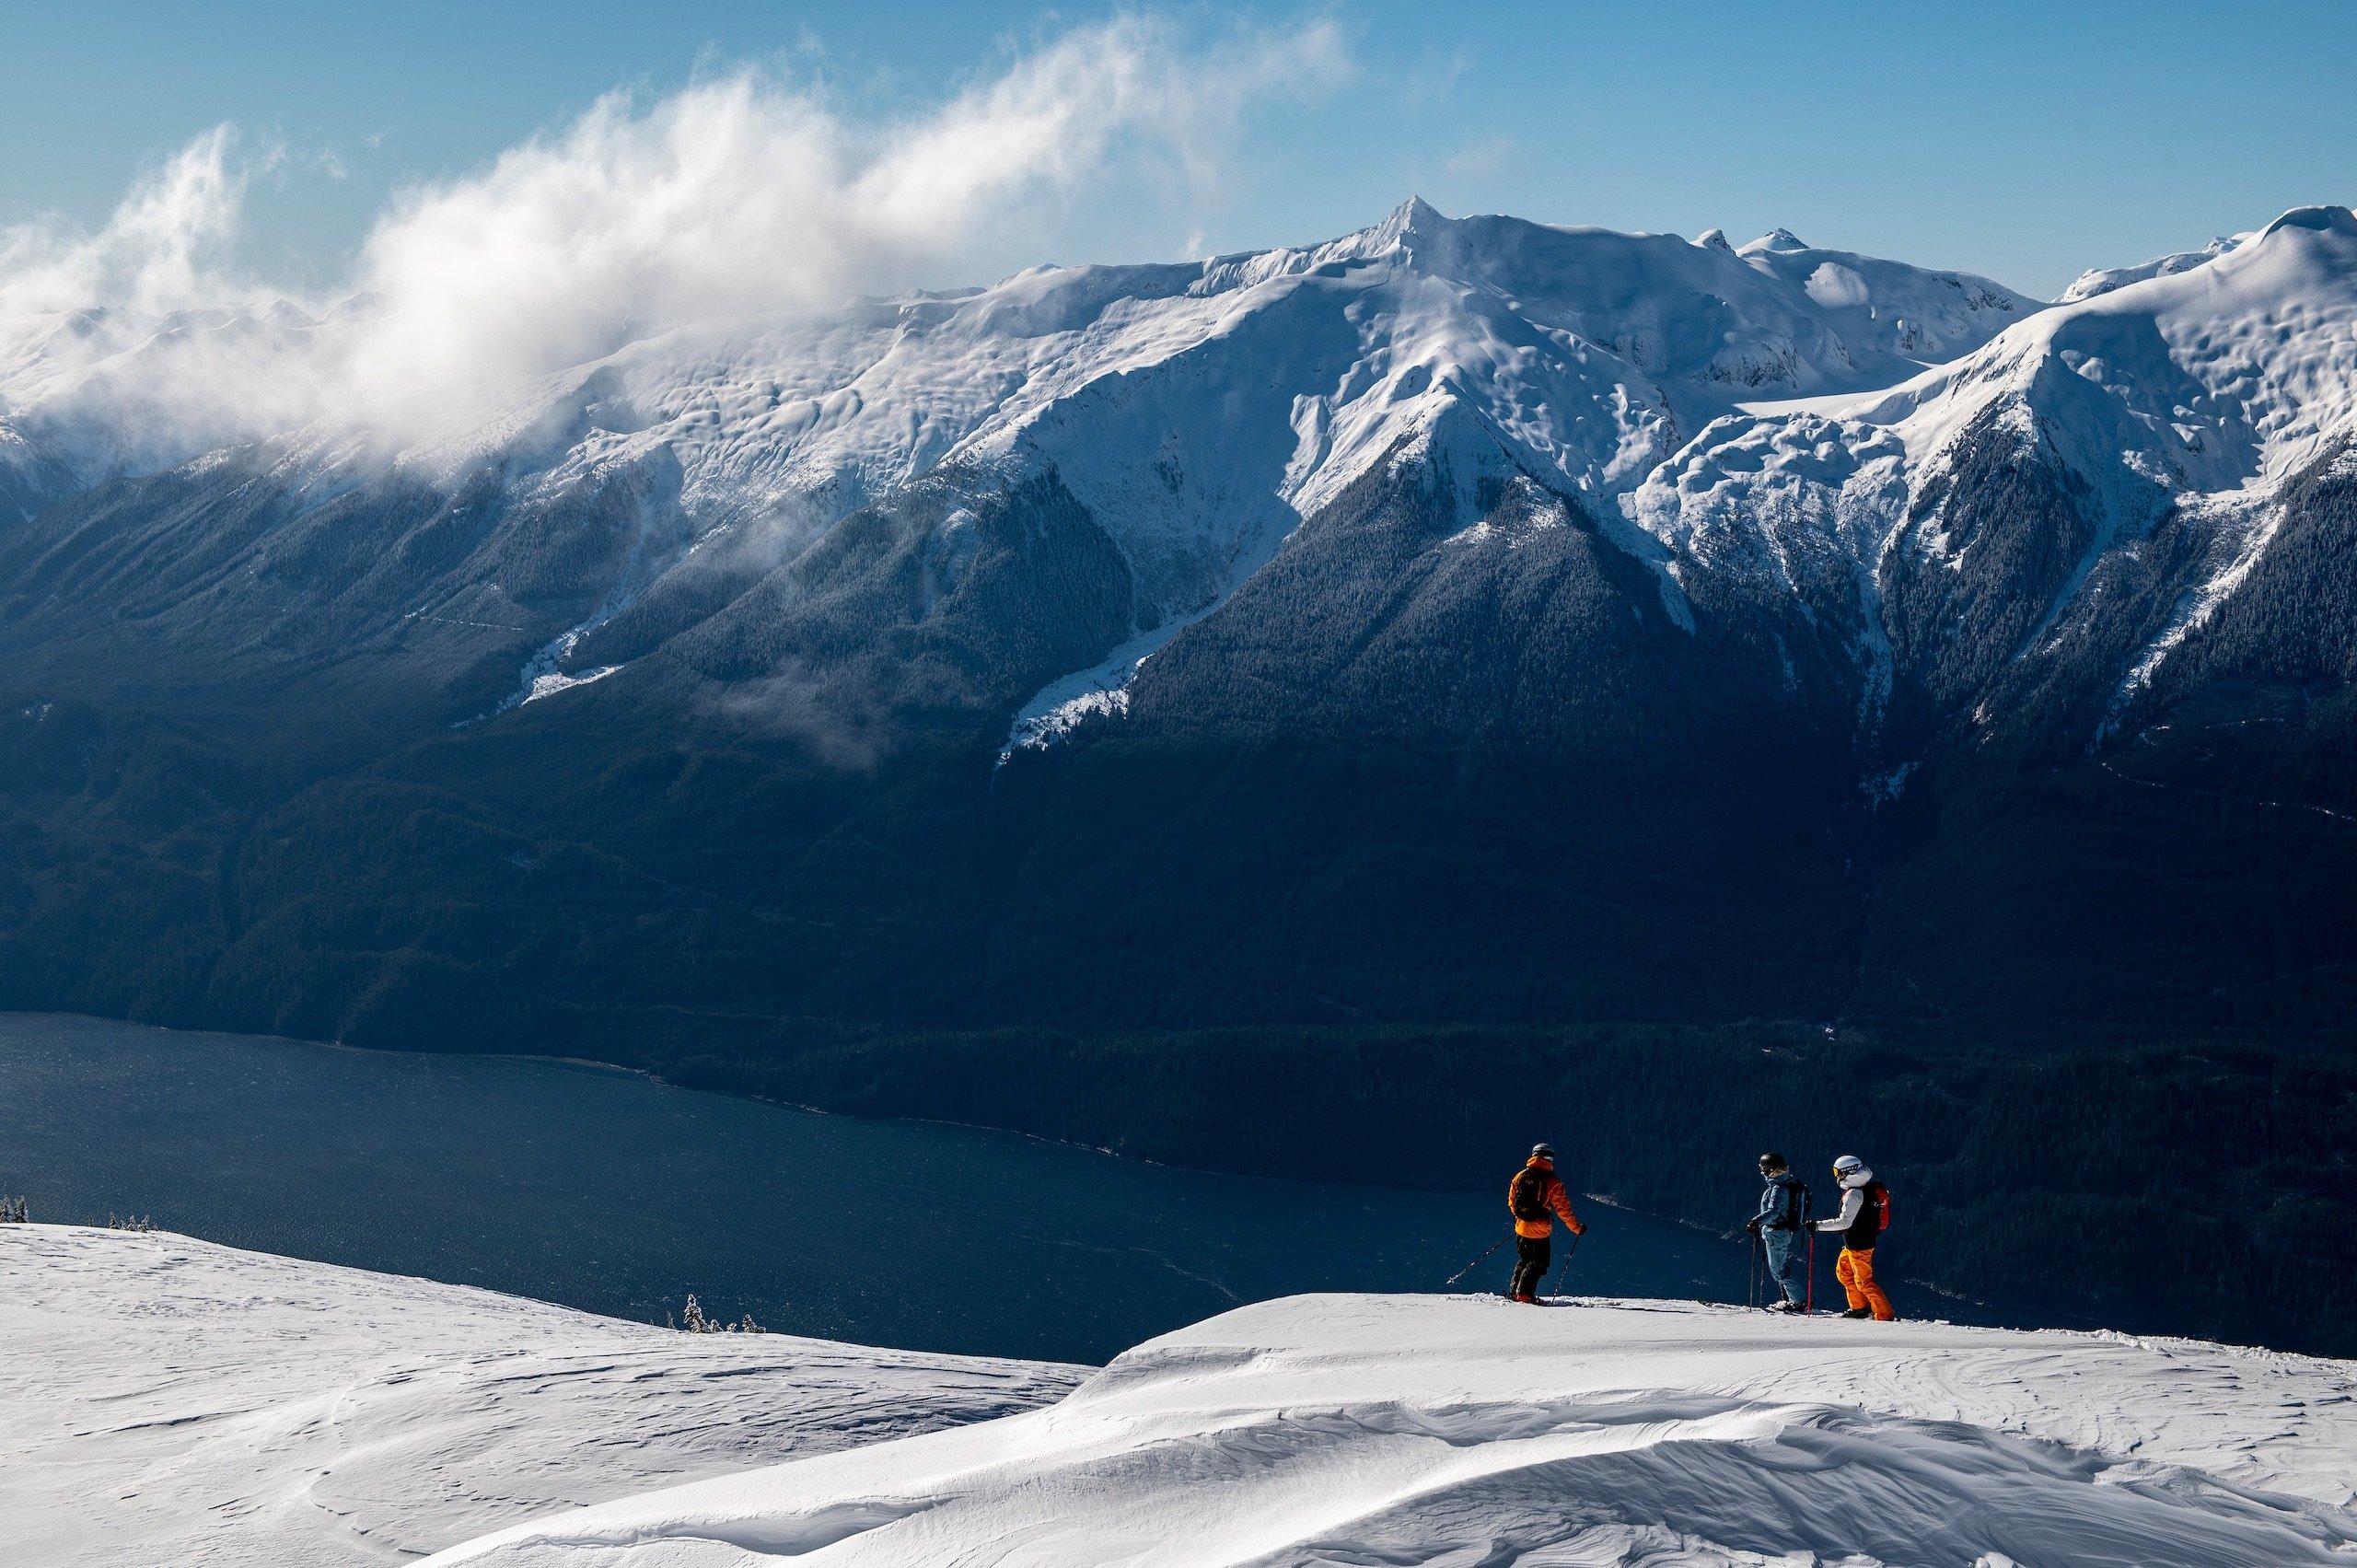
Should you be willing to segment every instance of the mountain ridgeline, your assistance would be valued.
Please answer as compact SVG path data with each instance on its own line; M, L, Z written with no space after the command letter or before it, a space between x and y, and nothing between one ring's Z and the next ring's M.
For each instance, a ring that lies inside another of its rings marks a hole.
M1519 1140L1590 1092L1662 1125L1681 1158L1749 1160L1762 1103L1850 1102L1868 1120L1832 1127L1950 1172L1949 1223L1988 1242L2023 1175L1972 1174L1925 1129L2051 1086L2089 1143L2144 1175L2107 1198L2143 1216L2231 1205L2349 1233L2357 1099L2357 218L2305 208L2202 254L2095 274L2050 307L1982 279L1809 247L1782 231L1749 245L1443 216L1419 203L1330 244L1168 266L1037 268L993 288L677 328L524 385L452 389L426 423L329 410L280 428L161 422L131 390L203 368L208 334L111 317L4 325L0 411L0 1004L413 1048L579 1053L827 1104L991 1119L1173 1158L1292 1172L1296 1141L1347 1124L1397 1139L1401 1179L1469 1179L1480 1135ZM2200 1279L2173 1287L2229 1328L2347 1347L2357 1317L2287 1283L2270 1306ZM1333 1068L1306 1103L1259 1105L1235 1056L1282 1040ZM238 335L238 364L331 354L339 321L283 310ZM2147 1090L2164 1082L2214 1109L2166 1148ZM1585 1175L1643 1207L1646 1157L1632 1147ZM1952 1288L2027 1288L1980 1244ZM2133 1247L2097 1264L2107 1288L2150 1278ZM1657 1205L1708 1219L1709 1191L1684 1178ZM1763 1089L1762 1058L1826 1078ZM1986 1131L1976 1160L2041 1160ZM1579 1061L1636 1081L1555 1079Z

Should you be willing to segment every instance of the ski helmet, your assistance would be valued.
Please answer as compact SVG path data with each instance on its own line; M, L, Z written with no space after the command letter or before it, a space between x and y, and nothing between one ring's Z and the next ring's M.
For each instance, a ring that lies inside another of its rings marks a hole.
M1556 1152L1550 1144L1542 1142L1534 1145L1530 1155L1535 1158L1553 1158Z
M1787 1160L1781 1154L1772 1151L1761 1154L1758 1162L1759 1168L1764 1172L1779 1172L1789 1168Z
M1864 1169L1865 1164L1855 1155L1845 1155L1836 1159L1832 1168L1839 1174L1846 1176Z

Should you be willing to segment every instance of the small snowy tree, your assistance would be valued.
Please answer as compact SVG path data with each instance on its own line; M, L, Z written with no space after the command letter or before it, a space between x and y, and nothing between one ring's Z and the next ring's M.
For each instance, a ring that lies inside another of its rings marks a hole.
M768 1331L747 1313L737 1323L726 1323L708 1318L697 1296L691 1293L687 1297L679 1318L676 1321L667 1309L666 1325L690 1333L764 1333Z

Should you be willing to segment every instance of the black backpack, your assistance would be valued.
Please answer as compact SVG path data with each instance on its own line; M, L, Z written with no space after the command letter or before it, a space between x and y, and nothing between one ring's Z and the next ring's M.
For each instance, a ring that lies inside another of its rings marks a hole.
M1511 1181L1509 1194L1510 1213L1518 1220L1534 1221L1549 1217L1550 1212L1546 1200L1548 1173L1526 1166Z

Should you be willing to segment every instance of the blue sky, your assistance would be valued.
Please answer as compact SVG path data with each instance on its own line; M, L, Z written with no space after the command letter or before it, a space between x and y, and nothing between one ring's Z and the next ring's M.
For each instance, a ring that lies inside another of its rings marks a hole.
M1241 113L1213 179L1176 191L1130 174L1077 193L1057 222L1025 232L1042 255L1013 255L1005 239L956 261L977 280L1029 261L1155 259L1328 237L1373 221L1411 191L1450 212L1508 211L1548 221L1692 233L1716 224L1740 239L1782 223L1813 241L1980 271L2037 294L2053 293L2084 266L2127 262L2261 223L2289 204L2357 198L2357 4L1851 5L1367 4L1261 10L1272 26L1321 16L1340 25L1349 78ZM839 4L709 0L353 6L244 3L40 6L0 3L0 225L47 213L95 226L136 173L220 121L286 147L286 158L250 196L248 259L298 281L339 276L388 196L407 184L460 175L621 86L657 97L704 73L747 62L823 81L843 113L873 122L917 112L1070 27L1105 18L1113 7L949 0ZM1225 26L1207 9L1129 7L1166 12L1197 33Z

